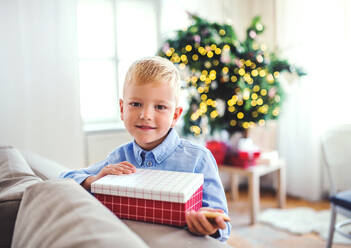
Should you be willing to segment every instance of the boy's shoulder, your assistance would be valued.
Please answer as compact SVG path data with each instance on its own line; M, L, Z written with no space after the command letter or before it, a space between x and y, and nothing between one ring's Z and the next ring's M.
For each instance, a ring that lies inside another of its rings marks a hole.
M109 154L109 156L114 155L116 156L118 154L122 154L120 153L124 154L128 152L128 151L132 151L133 149L133 142L127 142L129 143L125 143L118 146Z
M209 151L206 147L202 145L191 141L186 139L181 138L179 146L185 149L187 149L205 153L209 152Z

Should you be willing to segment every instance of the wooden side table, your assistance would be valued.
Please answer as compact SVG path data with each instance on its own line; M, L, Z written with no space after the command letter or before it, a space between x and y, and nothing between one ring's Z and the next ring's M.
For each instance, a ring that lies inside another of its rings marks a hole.
M257 221L257 217L260 208L259 203L260 194L259 196L260 188L259 181L261 176L272 173L276 174L277 180L277 197L278 205L281 209L285 206L286 200L286 191L285 168L285 164L283 160L280 159L268 165L257 165L244 169L239 167L235 167L231 165L219 165L219 170L222 171L227 172L231 174L231 195L233 199L238 199L239 194L238 189L239 176L244 176L248 178L248 182L250 206L250 223L254 225Z

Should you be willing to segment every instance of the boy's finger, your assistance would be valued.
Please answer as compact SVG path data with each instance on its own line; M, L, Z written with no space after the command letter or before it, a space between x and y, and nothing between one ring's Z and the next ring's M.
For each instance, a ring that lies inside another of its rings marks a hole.
M217 216L215 220L218 227L218 228L223 229L227 228L226 227L225 221L224 221L223 217L219 216Z
M114 168L112 169L111 170L111 174L115 175L119 175L123 173L119 170L115 168Z
M191 223L192 228L193 230L192 232L199 235L204 235L209 234L206 231L199 222L198 219L197 213L195 211L191 210L189 214L189 220Z
M212 234L217 230L217 226L210 223L204 215L203 213L199 212L197 212L197 219L199 223L206 232L206 234Z
M127 161L123 161L123 162L120 163L124 165L125 165L134 170L136 170L136 167L132 164Z
M198 234L195 229L193 225L192 220L190 216L190 213L186 213L186 221L189 231L193 233L198 235Z

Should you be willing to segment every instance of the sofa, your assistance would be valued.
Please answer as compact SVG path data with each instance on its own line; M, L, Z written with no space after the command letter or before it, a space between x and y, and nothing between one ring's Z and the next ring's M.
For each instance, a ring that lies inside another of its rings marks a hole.
M92 195L71 179L57 179L60 173L69 169L63 165L28 151L22 151L10 146L0 146L0 247L33 247L37 248L44 247L133 247L193 247L230 247L225 244L207 236L196 236L181 228L164 225L127 220L122 220L117 217L103 205Z

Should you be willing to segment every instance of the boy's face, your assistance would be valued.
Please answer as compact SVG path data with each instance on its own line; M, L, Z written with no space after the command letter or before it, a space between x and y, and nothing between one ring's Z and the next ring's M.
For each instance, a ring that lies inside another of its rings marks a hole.
M142 148L146 150L151 150L160 144L165 138L170 128L174 127L182 112L182 107L176 107L176 98L174 90L168 83L153 83L142 84L130 83L124 90L124 100L120 99L120 104L121 118L124 122L126 129L134 138L137 144Z

